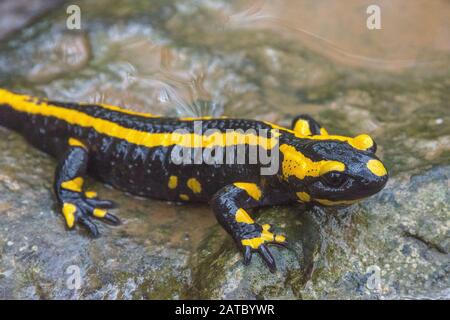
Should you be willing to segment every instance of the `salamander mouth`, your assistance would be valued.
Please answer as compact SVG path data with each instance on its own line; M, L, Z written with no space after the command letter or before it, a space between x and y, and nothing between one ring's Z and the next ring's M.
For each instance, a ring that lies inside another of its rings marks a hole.
M376 181L371 181L357 180L353 178L353 181L347 181L344 185L339 188L325 190L314 185L305 186L305 192L310 196L311 200L319 204L345 207L363 200L381 191L385 186L388 180L387 176L376 178Z

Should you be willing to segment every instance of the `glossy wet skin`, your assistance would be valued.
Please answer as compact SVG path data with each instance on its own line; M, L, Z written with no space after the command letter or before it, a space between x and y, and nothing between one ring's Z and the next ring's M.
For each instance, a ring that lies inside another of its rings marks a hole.
M54 191L68 228L73 228L78 222L88 229L93 236L100 235L93 218L118 225L119 219L107 211L113 206L112 202L98 198L96 192L88 191L84 185L86 175L90 172L103 181L131 194L168 200L195 201L208 201L218 221L233 238L244 255L244 263L249 264L253 253L261 255L270 270L275 273L276 263L267 246L271 244L286 246L287 242L285 235L277 234L270 224L260 224L254 221L247 210L269 205L288 204L293 200L322 205L347 205L378 192L387 181L387 172L383 164L375 157L376 145L370 136L363 134L353 138L331 134L309 115L301 115L294 119L293 130L270 123L245 119L210 118L202 119L168 118L134 112L114 106L71 103L46 100L13 93L0 89L1 124L20 132L35 146L60 158L54 181ZM180 165L172 163L172 150L179 146L194 148L185 143L198 135L202 148L223 148L243 144L247 149L261 147L270 150L270 154L279 155L274 173L263 177L260 170L265 163L209 166L205 163ZM194 121L201 121L202 128L215 128L220 139L213 142L208 134L194 133ZM262 129L271 131L271 138L259 134L256 129ZM230 141L227 129L233 129L234 135ZM252 133L246 135L245 131L251 129ZM183 134L177 129L184 129Z
M302 180L296 179L290 179L290 183L295 191L305 193L311 198L306 200L304 195L300 201L304 202L314 202L321 205L332 206L346 206L373 195L380 191L386 185L388 178L388 174L386 168L375 154L376 150L376 145L373 141L373 145L365 150L359 150L353 147L348 143L343 141L323 140L318 141L312 140L299 143L296 147L306 157L315 161L328 161L343 164L340 166L336 166L337 170L331 170L316 177L306 177ZM330 165L326 162L323 166Z

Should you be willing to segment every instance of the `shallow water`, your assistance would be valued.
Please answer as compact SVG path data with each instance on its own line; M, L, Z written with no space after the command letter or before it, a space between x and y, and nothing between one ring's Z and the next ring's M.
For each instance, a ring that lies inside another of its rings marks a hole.
M371 1L239 1L114 1L79 1L82 14L82 30L67 31L65 8L56 9L0 44L0 87L58 100L108 103L155 114L189 116L222 115L260 119L289 125L293 115L311 113L331 132L350 135L370 133L378 143L380 155L394 178L389 190L377 199L399 215L407 215L392 198L398 186L411 176L426 174L433 167L450 163L450 27L450 3L446 1L378 1L382 9L382 30L367 30L365 9ZM103 197L117 199L121 206L117 213L126 223L120 228L101 228L106 240L100 240L79 259L94 264L102 260L107 253L119 261L144 257L130 273L147 274L153 279L160 257L153 259L155 251L163 257L172 271L156 285L133 275L123 275L123 265L108 267L105 272L115 274L114 281L108 282L100 271L93 276L104 279L81 297L114 297L114 290L119 290L119 297L212 297L223 289L210 288L219 277L204 272L213 264L219 268L229 265L221 262L225 256L236 262L239 258L234 247L217 226L214 217L206 206L191 205L183 206L150 200L138 200L92 182ZM300 217L298 223L286 228L303 232L295 240L308 268L301 267L292 255L286 267L295 270L293 278L306 287L269 292L268 297L314 297L307 284L312 280L318 297L328 297L326 287L333 283L349 297L360 294L340 287L341 267L356 247L365 260L375 262L374 251L383 256L383 246L373 248L357 230L365 230L369 218L374 227L392 227L384 220L377 220L377 212L382 210L373 203L367 207L358 207L356 217L335 220L310 213ZM45 252L56 237L64 237L62 222L56 218L49 190L55 162L28 148L21 138L2 129L2 152L0 179L4 190L0 207L1 218L20 234L24 227L35 236L31 241L42 243ZM444 206L421 201L430 226L445 226L438 232L424 231L427 241L447 250ZM32 209L43 212L49 229L45 236L33 230L41 224L18 205L28 198L37 200ZM72 258L64 255L65 245L75 252L86 245L85 234L74 233L58 247L67 262ZM130 293L120 286L131 279L144 288ZM286 210L276 208L265 215L279 224L277 214L286 219ZM16 296L46 296L24 290L15 281ZM387 286L389 295L406 296L393 282ZM2 229L0 243L19 242L24 240L11 240L11 233ZM0 265L5 271L15 253L11 248ZM61 261L52 260L40 269L60 267ZM66 291L50 292L49 296L67 297ZM392 225L405 223L401 218L392 218ZM198 292L183 291L194 283ZM434 266L441 269L439 251ZM401 241L386 235L387 243ZM231 288L239 281L232 277L229 283ZM423 224L415 215L410 221ZM355 234L356 241L342 234ZM386 265L395 265L396 256ZM24 218L24 225L14 222ZM171 288L163 288L166 280Z
M410 1L406 0L394 1L379 1L375 3L380 7L381 30L368 30L366 22L369 15L365 12L374 1L366 0L351 0L343 2L335 1L284 0L282 1L246 1L247 10L230 15L231 25L244 26L251 28L264 28L268 30L275 30L283 36L288 36L293 41L298 41L315 51L337 62L352 66L382 70L399 71L420 66L429 68L440 64L450 50L450 31L448 27L448 22L450 18L450 4L446 1Z

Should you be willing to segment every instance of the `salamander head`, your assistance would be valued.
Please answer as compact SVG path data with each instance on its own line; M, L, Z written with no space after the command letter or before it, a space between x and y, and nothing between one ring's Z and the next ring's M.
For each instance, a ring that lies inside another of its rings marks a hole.
M280 173L281 179L287 182L289 189L294 191L297 198L303 202L312 202L327 206L332 205L345 206L375 194L384 187L388 179L388 173L382 162L375 156L376 144L368 135L361 135L354 138L328 135L330 136L313 136L306 138L294 138L288 143L280 145L282 160Z

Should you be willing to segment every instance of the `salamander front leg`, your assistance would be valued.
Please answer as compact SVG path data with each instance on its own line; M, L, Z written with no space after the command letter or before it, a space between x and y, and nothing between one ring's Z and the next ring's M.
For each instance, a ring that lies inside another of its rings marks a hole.
M120 220L105 210L114 207L114 203L110 201L98 199L96 193L92 191L85 192L83 188L85 174L89 155L87 147L77 140L73 139L69 139L69 147L60 162L56 171L54 185L55 193L68 227L72 229L77 221L87 228L94 237L99 236L98 228L92 220L92 217L101 219L115 225L119 224Z
M270 231L271 227L269 224L260 225L254 222L245 209L257 207L261 205L262 201L262 193L260 189L256 184L250 183L237 183L224 187L216 193L211 202L211 205L219 222L233 238L244 255L244 264L249 264L253 253L258 252L272 272L276 272L276 263L271 253L267 247L267 244L287 245L284 235L276 235Z
M293 119L292 126L292 130L302 135L308 136L315 135L328 135L328 132L314 119L311 116L304 114L297 116Z

